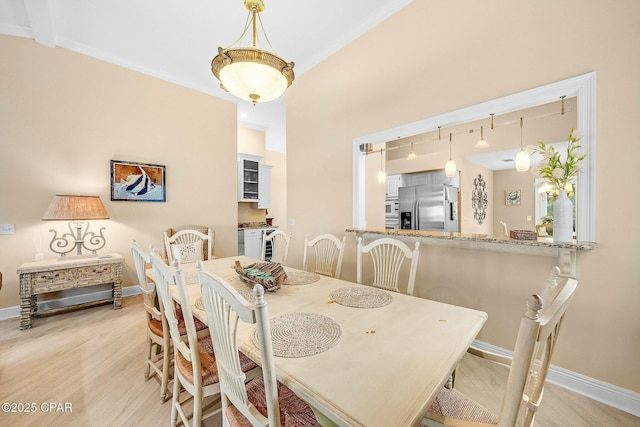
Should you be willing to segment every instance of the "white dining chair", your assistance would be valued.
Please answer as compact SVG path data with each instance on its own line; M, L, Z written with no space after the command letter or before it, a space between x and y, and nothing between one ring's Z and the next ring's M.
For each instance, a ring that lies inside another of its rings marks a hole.
M271 257L269 261L284 264L286 263L289 247L291 237L291 233L287 233L281 230L277 230L267 234L267 230L264 230L263 232L261 261L267 261L267 246L271 245Z
M422 423L424 427L457 426L469 427L492 426L515 426L532 427L543 396L545 382L561 325L572 298L577 288L577 280L563 277L558 283L560 270L555 266L552 274L553 278L547 281L547 285L541 295L531 295L526 302L527 309L521 320L512 358L471 347L468 353L510 367L500 412L497 416L454 388L443 388L429 409Z
M156 303L156 296L155 284L147 281L146 274L146 267L150 262L150 256L135 241L131 243L131 251L136 271L137 283L143 296L143 305L145 310L146 320L145 370L144 375L146 381L156 375L160 380L160 395L162 403L167 400L168 388L168 383L171 376L169 369L171 358L171 347L167 321L164 314Z
M184 226L176 231L171 229L163 233L164 250L169 265L172 265L176 258L182 263L193 262L201 260L209 260L214 258L213 253L215 235L211 228L198 226L192 226L198 228L186 228L190 226Z
M416 242L413 251L403 242L399 240L391 238L384 238L376 239L365 245L362 244L362 238L358 236L357 261L357 283L362 283L363 279L363 254L369 253L373 264L373 281L371 285L380 288L396 292L400 292L399 283L399 275L405 260L410 260L409 274L406 289L407 295L413 295L419 256L419 249L420 243Z
M175 426L179 416L182 423L186 426L200 426L201 421L219 412L222 406L216 405L203 411L203 400L207 397L220 395L219 374L209 333L201 337L197 332L183 273L180 268L179 262L174 262L174 272L165 264L163 259L157 253L152 251L150 258L157 290L162 300L174 351L174 367L173 390L170 425ZM175 306L169 288L174 285L178 292L178 303L182 309L184 323L186 330L186 340L182 337L178 326L179 321ZM252 369L258 370L257 365L244 356L243 361L243 367L248 371ZM190 413L188 408L192 408Z
M264 288L257 284L252 291L256 301L253 305L249 303L227 282L219 276L211 272L203 270L199 262L199 277L203 304L207 317L219 371L221 392L223 425L232 427L257 426L319 426L311 408L286 386L276 380L276 375L267 307L264 297ZM237 330L240 322L255 325L259 346L262 371L262 375L246 383L246 375L242 372L237 340Z
M330 234L322 234L309 241L308 234L305 238L303 257L303 270L310 271L330 277L340 278L343 259L346 236L343 236L342 240L335 236ZM313 250L313 256L308 255Z

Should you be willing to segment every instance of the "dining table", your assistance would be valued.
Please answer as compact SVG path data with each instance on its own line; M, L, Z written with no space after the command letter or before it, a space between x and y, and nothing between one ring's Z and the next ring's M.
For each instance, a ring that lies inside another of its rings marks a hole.
M487 320L487 314L481 311L384 290L283 266L288 276L279 289L265 292L274 350L276 377L310 405L322 425L385 427L417 426ZM220 276L240 292L249 303L253 303L252 285L241 278L234 268L237 260L243 268L259 261L243 255L203 261L203 268ZM194 316L206 323L207 319L202 303L196 263L181 265L184 274L189 300ZM237 336L239 350L260 365L260 356L254 325L240 323ZM177 290L172 285L170 291L175 300L179 301Z

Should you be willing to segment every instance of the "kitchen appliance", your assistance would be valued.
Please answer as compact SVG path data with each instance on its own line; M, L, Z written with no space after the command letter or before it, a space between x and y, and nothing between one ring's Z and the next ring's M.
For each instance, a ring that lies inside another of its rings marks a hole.
M385 229L398 229L400 224L399 206L399 202L398 198L387 198L385 204Z
M249 229L244 229L238 230L238 255L243 255L260 260L262 256L262 249L264 233L270 234L278 229L276 228L251 228ZM266 251L266 259L267 261L271 259L271 244L268 240Z
M429 185L399 187L400 229L425 230L451 232L458 232L458 188L447 185Z

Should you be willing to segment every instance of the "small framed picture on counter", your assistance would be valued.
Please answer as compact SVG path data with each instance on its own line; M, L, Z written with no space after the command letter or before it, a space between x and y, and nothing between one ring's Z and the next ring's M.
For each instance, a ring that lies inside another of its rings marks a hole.
M510 189L505 191L505 204L508 206L513 206L520 205L521 203L521 190L517 189Z

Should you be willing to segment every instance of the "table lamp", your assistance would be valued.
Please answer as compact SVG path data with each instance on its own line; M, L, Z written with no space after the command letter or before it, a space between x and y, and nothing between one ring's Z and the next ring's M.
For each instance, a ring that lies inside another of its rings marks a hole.
M97 251L105 246L106 240L103 234L104 227L100 228L99 235L89 231L89 220L96 220L109 219L108 214L99 196L61 195L55 195L42 219L48 221L68 220L69 232L59 236L53 228L49 230L55 234L49 246L52 251L63 256L75 249L77 254L72 258L95 256ZM83 255L81 251L83 247L92 253Z

